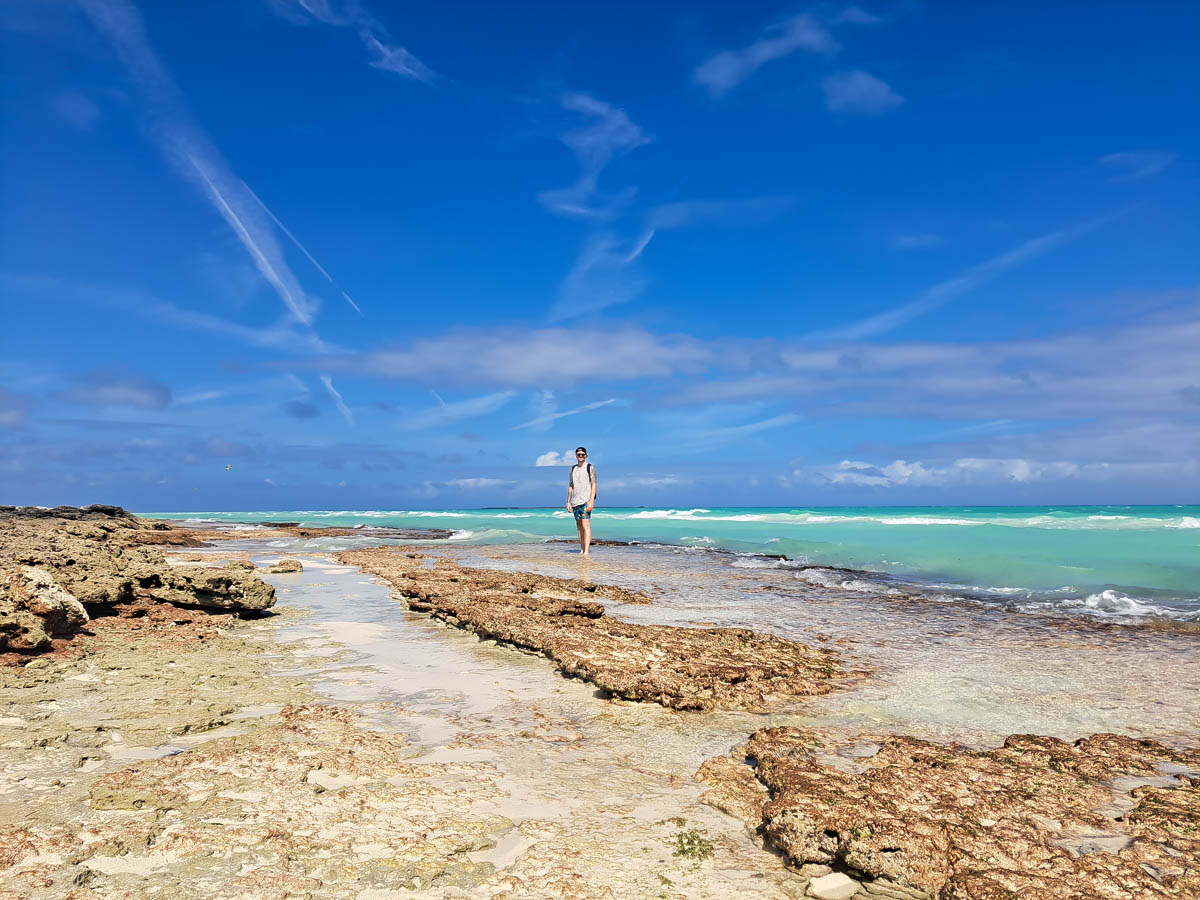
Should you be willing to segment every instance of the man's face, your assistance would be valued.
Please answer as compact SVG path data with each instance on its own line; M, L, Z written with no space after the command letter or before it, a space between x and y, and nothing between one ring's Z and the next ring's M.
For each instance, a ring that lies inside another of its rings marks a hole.
M577 465L581 465L585 462L586 458L586 453L580 451L576 452Z

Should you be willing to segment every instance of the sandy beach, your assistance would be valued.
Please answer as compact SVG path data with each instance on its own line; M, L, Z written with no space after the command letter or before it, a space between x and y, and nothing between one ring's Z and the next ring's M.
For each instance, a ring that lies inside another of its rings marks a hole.
M334 553L319 550L321 532L158 529L109 513L29 519L9 512L4 547L10 623L0 682L0 888L12 897L869 897L1191 897L1198 891L1200 749L1192 634L1093 625L1045 628L987 617L967 605L933 620L920 602L898 600L865 620L845 595L811 591L808 619L796 630L773 625L753 605L766 583L760 574L713 572L645 550L613 548L586 570L561 547L474 547L425 541ZM40 565L63 591L87 598L88 621L71 626L36 604L26 567ZM1116 663L1159 670L1159 688L1116 681ZM49 630L45 647L19 647L35 611ZM106 559L79 571L83 538ZM250 584L259 577L274 590L267 606ZM17 532L39 536L38 550L12 539Z

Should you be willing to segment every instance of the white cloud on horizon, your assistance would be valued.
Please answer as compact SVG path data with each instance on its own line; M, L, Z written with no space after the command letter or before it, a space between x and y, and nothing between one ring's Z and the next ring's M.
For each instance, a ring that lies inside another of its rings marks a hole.
M854 70L833 74L823 79L822 86L829 111L869 115L880 115L903 104L905 99L898 94L884 81L862 70Z
M711 57L692 72L692 81L706 88L713 99L723 97L752 75L764 64L785 57L798 50L816 54L831 55L839 49L832 36L816 19L809 15L799 15L768 27L760 38L744 48L736 51L723 51Z
M1076 462L1065 460L1040 460L1024 458L989 458L966 457L947 460L908 461L900 458L885 464L846 459L835 465L817 465L798 468L791 474L799 481L890 490L902 488L941 488L970 486L1027 485L1043 482L1081 481L1107 483L1118 483L1133 478L1194 478L1200 474L1200 462L1189 460L1174 462Z

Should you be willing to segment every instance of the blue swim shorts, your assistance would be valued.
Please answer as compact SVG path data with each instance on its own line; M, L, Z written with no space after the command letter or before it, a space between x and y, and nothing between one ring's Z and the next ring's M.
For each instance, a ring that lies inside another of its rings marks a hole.
M590 519L591 513L587 509L587 504L581 504L571 508L574 515L575 520L579 521L583 519Z

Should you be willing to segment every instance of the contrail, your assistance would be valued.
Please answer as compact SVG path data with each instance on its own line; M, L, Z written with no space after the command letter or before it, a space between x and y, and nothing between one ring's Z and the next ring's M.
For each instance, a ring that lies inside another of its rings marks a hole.
M328 272L250 187L243 181L242 183L244 187L280 230L288 237L325 279L339 291L344 298L360 316L363 314L359 306L333 278Z

